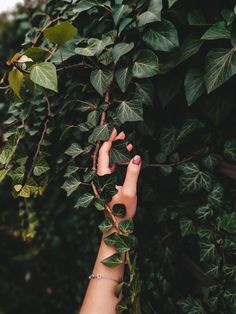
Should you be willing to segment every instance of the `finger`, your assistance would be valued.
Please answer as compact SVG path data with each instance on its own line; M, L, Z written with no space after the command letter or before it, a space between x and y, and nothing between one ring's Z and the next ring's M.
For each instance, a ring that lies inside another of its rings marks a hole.
M124 140L125 138L125 134L123 131L121 132L116 136L115 140Z
M133 148L133 145L132 144L128 144L127 147L128 152L131 152Z
M128 195L133 196L136 194L137 188L137 182L141 167L141 157L138 155L137 155L129 162L129 166L128 164L125 180L123 186L123 191Z
M112 146L112 143L115 139L117 135L117 130L114 128L108 140L103 143L99 151L98 157L98 161L97 170L98 175L103 175L111 173L111 171L109 165L109 152Z

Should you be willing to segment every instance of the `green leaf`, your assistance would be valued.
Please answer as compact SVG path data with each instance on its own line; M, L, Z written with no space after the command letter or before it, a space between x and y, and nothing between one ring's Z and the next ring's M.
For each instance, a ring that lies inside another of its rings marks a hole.
M229 214L226 214L218 218L218 228L232 234L236 233L236 214L233 212Z
M120 222L119 223L119 228L121 232L126 233L132 233L134 229L134 227L133 220L131 219L129 220L124 220Z
M77 190L81 183L80 179L75 175L71 175L64 183L62 187L67 193L67 196L70 196L73 192Z
M61 46L74 37L77 33L77 29L68 21L64 21L64 22L58 24L45 30L44 31L44 36L51 42L55 44L57 44Z
M162 130L161 128L160 141L161 149L162 151L166 156L173 152L176 149L177 145L177 136L178 130L174 128L163 128Z
M133 75L134 77L139 78L145 78L155 76L158 72L159 74L159 61L157 55L153 52L151 50L143 49L144 50L140 50L135 54L134 59L134 64L132 69Z
M33 65L30 72L30 78L34 83L47 89L53 90L53 91L57 92L58 90L58 85L56 69L55 65L51 63L47 62L43 63L41 63Z
M209 155L207 156L202 159L202 163L205 168L213 172L214 172L216 168L220 163L220 161L216 156L212 155Z
M115 186L117 183L117 177L115 173L111 173L113 174L109 174L101 176L96 175L94 179L94 183L95 183L99 193L100 193L101 198L105 200L105 201L109 201L117 192L117 190L115 187Z
M24 76L22 72L15 68L14 68L9 72L8 77L9 84L15 95L19 98L21 98L20 93L21 89L23 85L24 80Z
M117 4L112 7L112 9L113 19L116 26L118 25L121 20L125 18L128 14L132 12L132 10L128 5L124 4Z
M139 26L143 26L149 23L152 23L157 21L161 21L161 13L163 5L162 4L162 0L150 0L149 6L147 11L138 16L138 24Z
M116 111L117 116L121 123L124 123L128 121L133 121L131 122L139 121L143 121L143 109L139 99L133 98L135 99L126 100L122 101L121 104L118 105Z
M116 164L125 163L130 161L130 155L127 149L126 144L123 140L115 140L110 151L110 163L113 164L113 163Z
M170 8L171 8L175 3L179 1L180 0L168 0L169 9Z
M221 209L222 205L223 207L224 199L224 188L218 183L216 183L213 187L212 191L209 193L208 198L208 202L211 207L215 209Z
M207 40L224 39L229 39L230 37L230 32L226 25L225 21L221 21L219 22L218 22L213 25L205 32L201 38L203 40Z
M102 211L105 209L105 200L103 199L95 199L94 203L94 207L95 206L97 210Z
M205 85L204 76L204 72L199 68L190 68L187 73L186 76L184 84L185 86L185 93L187 101L189 106L193 104L205 91Z
M114 245L118 253L124 253L128 252L131 248L131 243L132 245L130 237L122 235L118 235L118 233L115 238L115 242Z
M128 67L124 67L126 68L118 68L115 73L115 75L116 81L122 92L125 93L125 90L126 92L128 86L131 81L132 77L132 70Z
M132 42L130 43L120 43L116 44L113 48L113 59L116 64L119 61L120 57L121 57L129 52L133 49L134 45L134 43Z
M2 182L6 176L9 170L7 169L1 169L0 172L0 182Z
M77 199L77 201L75 205L75 208L81 208L79 207L86 208L90 205L93 200L95 196L93 194L86 192L88 193L85 193Z
M193 10L189 12L187 16L188 22L190 25L197 26L202 26L207 25L207 22L205 17L201 9L193 9Z
M116 298L119 298L122 292L122 289L125 284L125 282L120 282L122 283L117 284L115 290L115 294Z
M46 57L49 52L48 50L42 48L36 47L30 47L32 48L28 48L24 53L24 55L25 55L30 58L35 62L42 62Z
M113 233L108 236L104 238L104 241L107 246L114 246L116 242L117 233L113 232L115 233Z
M83 153L83 149L82 149L80 144L76 143L72 143L69 147L65 152L65 154L71 156L73 158L77 157L78 156L82 153Z
M95 69L97 70L92 71L90 77L90 81L93 86L98 93L99 93L102 97L109 87L112 80L113 76L111 71L107 70Z
M197 119L187 119L184 123L182 127L178 133L177 137L177 141L181 141L182 140L189 135L193 133L196 129L203 128L204 126L204 124L200 121Z
M170 74L163 75L165 76L160 76L158 80L157 81L157 86L160 88L157 88L157 92L162 106L164 109L169 103L169 102L173 100L178 94L179 93L183 83L182 78L175 74L171 72L171 76Z
M181 217L183 218L180 218L179 222L181 233L181 234L183 237L188 235L196 233L194 225L192 220L186 217Z
M167 20L163 20L157 29L153 30L154 29L151 29L144 33L143 37L143 41L150 47L155 50L163 51L168 52L173 50L179 47L178 33L173 23Z
M115 215L119 217L124 217L126 213L126 208L124 204L116 204L114 205L113 206L112 210L114 214Z
M224 144L224 153L225 157L226 157L230 160L234 162L236 162L236 139L229 139L231 140L227 140Z
M213 91L224 83L228 80L234 75L236 74L236 60L235 55L233 49L218 48L218 49L211 50L207 55L206 59L205 78L206 85L207 89L208 94L209 93Z
M147 80L138 81L134 82L135 86L135 91L134 93L136 98L140 99L140 103L141 101L143 105L150 105L150 107L153 103L154 95L154 86L151 80L149 79L145 79Z
M94 56L97 54L99 54L104 50L108 43L107 44L104 40L100 40L96 38L90 38L86 47L79 47L75 49L75 52L80 55L87 56Z
M219 255L216 249L216 245L214 243L200 242L200 261L209 262L209 261L213 262L218 260L219 256Z
M206 313L202 305L200 300L196 299L195 299L191 296L187 297L187 298L180 301L178 301L178 304L181 308L183 312L183 313L190 314L206 314Z
M201 206L196 209L195 213L197 217L200 221L205 221L209 218L212 217L213 214L213 210L208 206L210 205L205 205L207 206Z
M14 134L16 135L12 135L8 140L6 144L2 149L1 153L0 154L0 163L4 165L6 165L10 162L16 151L18 143L19 143L20 138L19 134Z
M195 193L202 189L207 190L205 191L210 191L212 187L212 176L206 171L202 171L196 163L192 162L187 162L177 167L179 168L178 169L182 171L182 175L180 177L180 186L181 192L195 192Z
M37 159L33 172L33 173L35 176L39 176L45 173L50 170L50 168L48 164L42 156L40 155Z
M112 220L109 218L105 218L102 222L98 227L99 229L102 233L106 233L112 228L113 224Z
M123 262L121 255L118 253L116 253L107 258L102 260L101 263L102 263L106 266L110 268L113 268L122 264Z
M113 128L111 124L103 124L105 125L100 125L95 128L94 129L92 133L89 137L88 141L90 142L88 143L93 143L93 144L97 142L98 140L105 141L108 139L112 131L112 127Z
M98 6L102 6L104 4L102 3L101 3L96 0L81 0L80 2L76 4L75 9L73 11L74 13L78 13L78 14L82 12L87 11L93 8L94 7Z

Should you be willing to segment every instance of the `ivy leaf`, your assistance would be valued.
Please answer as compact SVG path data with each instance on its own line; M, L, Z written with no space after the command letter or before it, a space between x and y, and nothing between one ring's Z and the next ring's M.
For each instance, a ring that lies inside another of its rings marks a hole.
M116 298L119 298L122 292L122 289L125 284L125 282L120 282L122 283L117 284L115 290L115 294Z
M209 155L207 156L202 159L202 163L204 167L212 172L214 172L216 168L220 163L220 160L216 157L213 155Z
M28 48L24 53L24 55L25 55L30 58L35 62L42 62L45 58L49 52L48 50L38 47L30 47L32 48Z
M119 61L120 57L126 54L132 50L134 46L134 43L132 42L130 43L119 43L114 46L113 51L113 59L116 64Z
M129 162L130 158L130 155L127 149L126 144L123 140L115 140L110 151L110 163L113 164L113 163L116 164Z
M218 253L216 249L216 245L213 243L204 242L200 242L200 260L206 262L212 261L211 262L217 261L217 260L219 257Z
M117 234L115 238L115 241L114 245L118 253L124 253L128 252L131 248L131 240L129 236L119 235Z
M190 68L187 73L186 76L184 84L185 86L185 93L187 101L189 106L193 104L205 91L204 73L203 72L200 68Z
M150 105L150 107L153 103L154 95L154 87L152 81L149 79L147 79L141 82L139 81L134 82L135 86L135 91L134 93L136 98L141 100L139 101L142 102L143 105Z
M97 142L98 140L105 141L108 139L112 131L112 127L113 128L111 124L107 123L108 124L100 125L95 128L94 129L92 133L89 137L88 141L90 142L88 143L93 143L93 144Z
M132 9L128 6L130 5L124 4L117 4L112 7L112 13L114 22L116 26L118 25L122 18L123 20L128 14L132 12Z
M192 314L206 314L206 313L202 305L200 300L194 298L190 296L185 299L180 301L178 301L178 305L180 306L183 311L183 313Z
M106 233L112 228L113 224L112 220L109 218L105 218L102 222L98 227L99 229L102 233Z
M94 206L95 206L97 210L102 211L105 209L105 204L106 204L105 200L100 198L101 199L95 199L94 202Z
M49 170L50 170L50 168L48 164L42 156L40 155L37 159L33 172L33 173L35 176L39 176L45 173Z
M112 209L112 210L114 214L115 215L119 217L124 217L126 213L126 208L124 204L115 204Z
M229 39L230 37L230 32L226 25L225 21L219 21L213 25L205 32L201 38L201 39L206 40L224 39Z
M114 246L116 242L116 239L117 235L115 232L113 233L108 236L104 238L104 241L107 246Z
M2 182L6 176L9 170L7 169L1 169L0 172L0 182Z
M97 70L92 71L90 77L90 81L93 86L98 93L102 96L104 95L104 94L107 90L112 80L112 78L113 76L111 71L107 70L95 69Z
M236 74L236 58L233 49L218 48L218 49L211 50L207 55L206 59L205 78L206 85L207 89L208 94L209 93L213 91L224 83L228 80L234 75Z
M236 140L234 139L229 139L231 140L227 140L224 145L224 154L228 159L229 157L229 160L236 162Z
M123 102L117 106L116 114L121 123L124 123L128 121L133 121L131 122L139 121L143 121L143 109L139 99L135 98L133 99L121 101Z
M168 52L173 50L179 47L178 33L173 23L167 20L163 20L162 22L156 30L151 29L144 33L143 37L143 41L150 47L155 50L163 51Z
M117 193L117 188L116 190L115 186L117 183L117 178L115 173L110 174L101 176L96 175L94 179L94 182L96 185L100 194L101 198L105 200L105 201L109 201L112 197L113 196Z
M210 217L212 217L213 213L212 209L208 206L210 205L205 205L207 206L201 206L196 209L195 213L197 217L200 221L205 221Z
M131 219L129 220L124 220L120 222L119 223L119 228L121 232L126 233L132 233L134 229L134 227L133 220Z
M104 40L100 40L96 38L90 38L89 40L88 38L88 43L86 47L77 47L75 50L76 53L80 55L87 56L94 56L97 54L99 55L106 47L109 43L109 42Z
M69 196L75 191L76 191L79 186L80 186L81 182L77 176L75 175L71 175L71 176L67 178L67 179L64 183L62 187L66 192L67 194L67 196Z
M147 11L138 16L138 25L141 26L158 21L161 21L161 13L163 5L162 4L162 0L151 0Z
M65 154L71 156L73 158L74 158L80 155L83 151L83 149L82 149L80 144L76 143L72 143L69 147L65 152Z
M69 40L74 37L77 33L77 29L68 21L64 21L64 22L58 24L45 30L44 31L44 37L48 39L51 42L55 44L57 44L61 46L63 45Z
M174 128L163 128L162 130L161 128L160 141L161 149L162 151L166 156L173 152L176 149L177 145L177 138L178 130Z
M135 55L133 60L134 62L133 69L132 67L133 76L137 78L145 78L155 76L159 71L159 61L157 55L153 52L151 50L143 49L144 50L139 50Z
M23 85L24 80L24 76L22 72L21 72L17 69L14 68L9 72L8 77L9 84L13 91L15 95L19 98L21 98L20 93L20 91Z
M102 263L106 266L110 268L113 268L122 264L123 262L121 255L118 253L116 253L107 258L102 260L101 263Z
M187 162L177 167L177 168L183 172L181 176L180 177L180 190L183 192L197 192L202 189L207 190L205 191L210 191L212 187L212 176L206 171L202 171L196 163L192 162Z
M82 207L83 208L87 208L90 204L94 198L94 195L90 193L86 192L88 193L85 193L77 199L77 201L75 207L76 208Z
M218 218L218 228L232 234L236 233L236 214L233 212L234 213L226 214Z
M224 188L218 183L216 183L213 187L212 191L209 193L208 198L208 202L211 207L215 209L219 209L223 206L224 196Z
M158 80L157 79L157 84L159 88L157 90L158 96L159 96L162 107L165 108L169 103L171 101L179 94L180 90L182 87L182 79L177 75L173 73L170 74L166 74L165 76L160 76Z
M192 220L186 217L182 217L179 221L180 228L181 232L181 234L183 237L188 235L196 233L195 230L195 228Z
M57 77L56 68L54 64L47 62L42 63L36 64L31 67L30 75L30 79L36 84L45 88L48 89L52 90L56 92L58 91L58 84Z
M171 8L175 3L179 1L180 0L168 0L169 9L170 8Z
M102 3L100 3L96 0L81 0L78 4L77 2L75 9L73 11L74 13L78 13L78 14L82 12L87 11L93 8L94 7L102 5Z
M18 143L19 143L20 138L19 134L14 134L16 135L12 135L8 140L6 144L2 149L1 153L0 154L0 163L4 165L6 165L10 162L16 151Z
M203 26L207 25L207 21L201 9L193 9L188 13L187 17L189 25L196 26Z
M177 137L177 141L181 141L182 140L187 136L193 133L196 129L205 127L204 126L204 124L200 121L197 119L187 119L184 123L182 127L178 133Z
M131 81L132 77L132 70L128 67L124 67L126 68L118 68L115 73L115 75L116 81L122 92L125 93L125 90L126 92L128 86Z

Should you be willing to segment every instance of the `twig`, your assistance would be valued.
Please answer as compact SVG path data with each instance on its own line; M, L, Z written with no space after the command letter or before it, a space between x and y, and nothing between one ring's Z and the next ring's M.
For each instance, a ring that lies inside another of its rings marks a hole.
M58 67L57 72L67 69L78 68L88 68L93 69L94 67L88 64L80 63L77 64L69 65L66 66L66 65L61 68L59 68Z
M43 124L43 128L39 141L37 145L36 150L33 157L31 166L28 172L24 181L24 184L22 184L22 189L24 186L31 176L34 170L38 155L39 155L40 149L46 133L47 129L48 121L52 114L51 113L51 105L47 96L45 95L44 99L47 105L47 115Z
M45 62L49 61L52 57L55 52L58 48L58 44L56 44L52 50L49 55L45 60Z

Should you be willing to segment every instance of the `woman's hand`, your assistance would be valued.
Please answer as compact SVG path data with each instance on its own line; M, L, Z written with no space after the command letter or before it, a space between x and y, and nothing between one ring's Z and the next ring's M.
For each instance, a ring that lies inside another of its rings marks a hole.
M126 176L124 181L123 186L116 186L116 188L119 191L115 194L110 202L108 202L108 205L111 210L115 204L124 204L126 208L126 212L125 216L121 218L117 217L117 221L130 219L135 215L137 203L137 182L141 167L141 157L137 155L133 158L132 158L127 167ZM107 141L104 142L99 151L97 170L98 175L100 176L112 173L115 169L115 165L109 166L109 153L111 148L114 141L119 140L125 140L125 133L121 132L117 135L116 129L113 129L112 133ZM130 152L133 148L132 144L127 145L127 150Z

